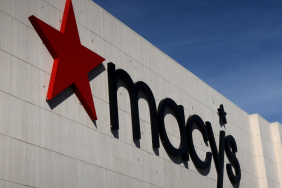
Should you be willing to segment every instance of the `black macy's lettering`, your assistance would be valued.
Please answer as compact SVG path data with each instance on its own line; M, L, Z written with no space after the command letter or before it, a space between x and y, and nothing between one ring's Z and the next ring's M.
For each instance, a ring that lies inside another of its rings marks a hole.
M193 115L189 117L185 125L185 119L183 106L176 104L172 99L168 98L162 99L157 108L154 96L151 90L147 84L141 81L134 83L128 73L121 69L116 70L114 63L108 63L108 77L109 97L110 115L111 129L118 130L119 128L118 110L117 91L117 83L120 78L126 85L130 98L131 114L133 134L133 139L141 139L138 100L138 92L143 91L146 95L150 113L150 118L152 138L152 145L155 149L160 147L159 136L166 151L172 155L178 157L182 157L182 159L188 161L190 156L195 166L202 169L210 168L212 158L213 158L218 176L217 185L218 188L222 188L223 184L224 164L224 149L230 163L226 165L227 172L229 179L232 183L239 183L241 179L241 170L239 162L235 154L237 151L237 147L236 142L233 136L229 135L225 137L225 131L220 131L220 135L219 152L217 149L212 127L210 122L205 122L197 115ZM168 106L171 108L177 121L180 132L180 144L178 148L175 148L170 142L166 132L164 119L165 117L165 110ZM206 152L206 156L204 162L199 158L195 149L192 137L192 127L195 122L197 124L205 142L210 142L211 152ZM235 174L233 173L231 164L235 170ZM221 106L221 110L223 110L223 106Z

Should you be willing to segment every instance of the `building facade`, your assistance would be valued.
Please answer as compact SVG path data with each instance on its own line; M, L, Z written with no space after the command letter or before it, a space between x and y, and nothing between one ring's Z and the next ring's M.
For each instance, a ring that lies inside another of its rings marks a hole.
M51 86L54 69L53 64L59 53L53 52L51 39L43 38L47 35L42 28L41 21L63 33L62 26L68 28L67 18L71 13L66 5L72 1L60 0L0 0L0 188L21 188L34 187L38 188L105 187L141 187L220 187L219 178L220 168L223 174L222 187L244 187L277 188L282 186L282 126L278 123L270 123L257 114L249 115L176 62L90 0L72 0L73 7L81 45L105 59L87 73L94 103L97 120L90 115L93 109L87 110L87 101L78 86L65 88L50 99L46 99ZM241 175L238 182L232 182L226 165L233 164L232 174L238 178L238 171ZM190 117L198 117L204 122L210 122L213 135L207 124L193 123ZM228 155L228 151L236 156L240 167L236 169L236 165ZM211 161L205 163L204 159L210 151ZM236 153L233 142L227 139L232 137L236 141ZM128 75L135 84L131 87ZM75 52L66 52L68 58ZM227 112L225 123L222 113ZM220 111L220 105L224 106L224 111ZM29 18L34 15L34 22Z

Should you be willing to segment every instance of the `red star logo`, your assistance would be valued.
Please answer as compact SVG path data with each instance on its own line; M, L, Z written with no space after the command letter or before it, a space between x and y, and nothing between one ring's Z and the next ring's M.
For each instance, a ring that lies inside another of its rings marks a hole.
M29 19L50 53L54 59L51 77L47 95L47 100L51 99L71 85L76 95L92 120L97 120L97 117L91 90L87 73L102 63L105 59L85 47L81 45L73 8L71 0L67 0L66 3L60 32L34 16L29 17Z

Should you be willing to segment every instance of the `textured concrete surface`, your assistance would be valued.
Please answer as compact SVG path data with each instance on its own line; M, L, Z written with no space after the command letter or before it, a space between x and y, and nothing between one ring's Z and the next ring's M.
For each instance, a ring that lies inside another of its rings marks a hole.
M29 16L34 15L59 30L65 5L65 0L0 0L0 187L7 188L38 187L42 188L103 187L216 187L217 174L213 160L210 171L206 172L196 168L192 161L184 162L179 158L168 155L162 145L158 151L152 149L149 111L147 103L141 92L139 101L141 136L140 144L133 140L132 135L129 96L121 81L118 93L120 128L118 132L111 132L110 125L107 72L107 62L114 62L118 68L126 70L134 81L143 81L149 85L154 94L157 105L164 97L171 97L176 103L184 106L186 119L193 114L198 114L205 121L211 122L217 143L219 138L219 130L225 130L227 135L233 135L236 140L238 148L237 156L241 166L242 178L239 185L232 185L229 180L224 169L224 187L279 187L282 182L282 135L281 124L277 123L271 124L258 115L250 115L245 112L151 44L90 0L73 0L74 8L80 36L82 44L106 59L103 64L89 73L90 82L98 118L94 125L90 119L71 89L67 89L49 103L45 102L53 61L51 56L28 20ZM169 138L173 145L178 146L180 137L175 118L171 115L167 115L165 121ZM206 151L211 151L203 142L200 132L196 130L193 134L194 143L199 156L203 159ZM226 127L220 126L217 110L220 104L224 105L225 110L228 114ZM225 164L230 163L225 156Z

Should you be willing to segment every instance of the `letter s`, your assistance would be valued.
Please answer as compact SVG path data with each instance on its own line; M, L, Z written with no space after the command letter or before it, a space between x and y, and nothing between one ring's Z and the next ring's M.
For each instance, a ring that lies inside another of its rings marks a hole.
M229 135L227 135L225 141L225 150L226 154L231 164L227 164L226 165L227 173L229 178L232 183L239 183L241 179L241 170L240 165L238 159L237 159L235 154L237 151L237 147L236 142L233 136ZM232 170L232 166L233 166L235 168L235 172L236 176L234 174Z

